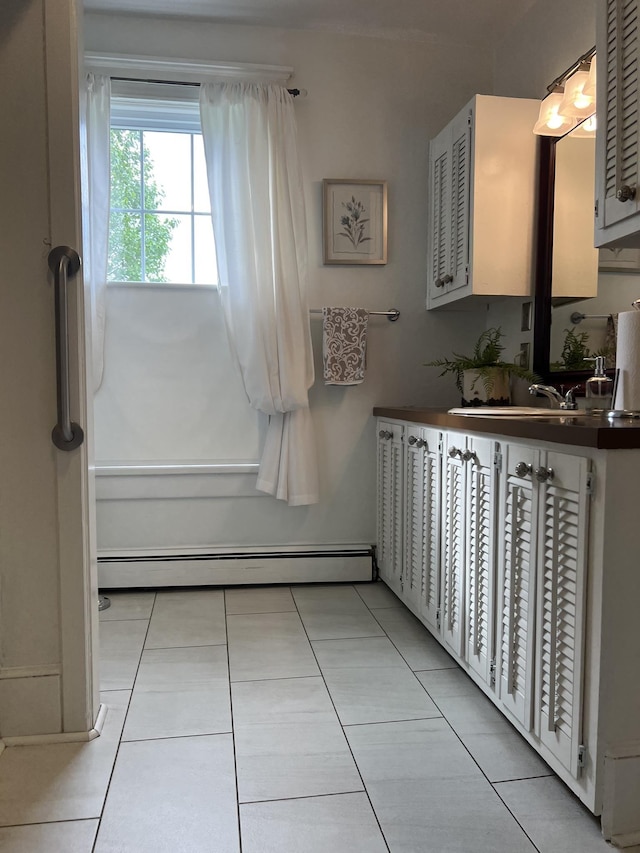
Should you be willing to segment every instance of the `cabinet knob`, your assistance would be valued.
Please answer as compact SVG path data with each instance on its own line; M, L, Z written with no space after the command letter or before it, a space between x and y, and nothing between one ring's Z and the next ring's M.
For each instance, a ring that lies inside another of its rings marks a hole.
M447 284L452 282L453 281L453 277L451 274L447 274L442 278L443 284Z
M477 455L475 451L465 450L462 454L461 458L466 462L468 462L472 460L479 464L479 460Z
M515 467L515 474L519 477L523 477L531 474L533 470L533 466L521 460Z
M425 447L427 443L424 439L421 438L417 440L416 445L417 448L421 448Z
M413 436L410 436L408 440L408 444L412 446L416 444L418 440L417 437L412 435Z
M444 287L445 283L443 279L441 278L437 278L434 283L434 284L436 288L440 288Z
M552 480L554 476L554 472L553 468L538 467L535 471L535 476L538 481L542 483L548 481Z
M388 440L392 438L393 437L393 433L389 431L383 430L382 429L379 433L379 438L386 440Z
M634 199L636 195L636 187L628 185L624 185L619 187L616 193L616 197L618 201L625 202Z
M462 458L462 454L463 455L461 450L455 447L451 447L448 452L449 457L453 458L458 457Z

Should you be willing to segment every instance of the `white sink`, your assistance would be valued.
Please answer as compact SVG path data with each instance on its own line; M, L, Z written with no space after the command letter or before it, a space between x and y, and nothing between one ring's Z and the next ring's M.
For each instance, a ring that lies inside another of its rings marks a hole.
M586 416L590 415L584 410L574 410L550 409L537 407L515 406L498 407L488 406L486 407L475 407L455 408L448 410L449 414L463 415L468 416L504 416L551 417L557 416L566 417Z

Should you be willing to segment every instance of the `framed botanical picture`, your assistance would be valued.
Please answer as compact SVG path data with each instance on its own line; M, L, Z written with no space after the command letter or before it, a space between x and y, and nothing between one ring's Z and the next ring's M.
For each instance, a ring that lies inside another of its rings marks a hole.
M323 179L323 259L325 264L387 264L387 181L339 179Z
M600 248L599 253L598 270L606 272L623 272L636 273L640 272L640 249L630 248Z

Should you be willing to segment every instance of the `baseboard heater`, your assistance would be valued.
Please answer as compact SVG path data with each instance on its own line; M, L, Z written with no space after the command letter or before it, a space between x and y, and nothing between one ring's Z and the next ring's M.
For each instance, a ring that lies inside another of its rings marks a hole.
M321 582L366 582L376 578L375 546L353 546L355 547L275 549L200 550L155 552L144 551L104 552L98 554L98 579L100 589L115 589L137 587L162 587L177 586L281 584Z

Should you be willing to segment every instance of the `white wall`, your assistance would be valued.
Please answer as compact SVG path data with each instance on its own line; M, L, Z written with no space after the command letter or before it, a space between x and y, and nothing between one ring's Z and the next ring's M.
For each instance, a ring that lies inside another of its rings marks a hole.
M183 501L181 508L166 499L144 504L144 510L124 501L99 502L99 546L109 548L155 545L217 545L251 541L255 544L375 542L375 436L372 409L375 404L447 406L457 403L457 393L450 378L438 379L436 369L423 367L424 362L465 347L485 327L485 311L428 314L425 310L428 142L474 93L491 93L492 59L489 51L443 45L348 36L323 32L213 25L200 22L87 15L85 39L87 49L175 57L290 65L296 69L291 84L309 90L308 98L296 102L300 149L304 168L310 250L310 305L357 305L373 310L396 308L402 313L397 323L374 317L370 325L367 378L360 387L325 387L319 377L310 394L318 439L322 501L315 507L291 508L271 498L206 499ZM389 188L389 264L381 267L345 268L321 265L321 180L327 177L387 179ZM321 323L312 319L317 378L321 375ZM107 347L120 336L108 317ZM103 416L110 402L99 398L97 413ZM106 350L107 371L115 354Z

